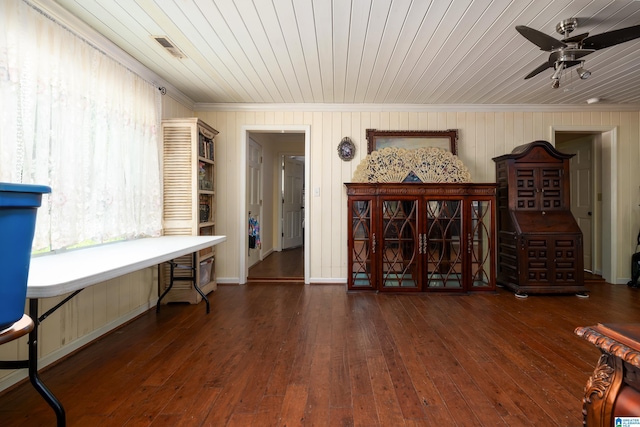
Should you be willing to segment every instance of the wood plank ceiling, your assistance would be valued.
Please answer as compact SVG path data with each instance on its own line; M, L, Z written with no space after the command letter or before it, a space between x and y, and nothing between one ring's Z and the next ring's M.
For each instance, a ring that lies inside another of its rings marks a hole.
M549 56L516 32L515 25L527 25L561 40L555 28L559 20L578 17L579 27L573 34L588 32L592 35L611 30L640 24L640 0L553 0L243 0L54 0L61 6L91 26L197 103L324 103L466 105L481 104L584 104L587 99L597 97L606 104L640 104L640 40L634 40L587 55L585 65L593 74L588 80L580 80L572 69L563 78L559 89L551 89L552 68L526 81L524 76L547 60ZM183 59L174 58L156 42L152 36L165 36L186 55Z

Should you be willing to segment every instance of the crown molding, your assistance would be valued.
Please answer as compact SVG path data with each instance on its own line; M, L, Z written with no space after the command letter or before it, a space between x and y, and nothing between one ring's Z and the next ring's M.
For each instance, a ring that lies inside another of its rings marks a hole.
M234 111L238 112L247 111L257 111L328 112L584 112L599 112L612 111L621 112L636 111L640 112L640 104L508 104L444 104L440 105L434 104L351 104L329 103L293 103L289 104L249 103L194 103L194 111Z
M22 0L27 4L31 5L35 9L84 40L89 44L153 85L159 89L166 88L166 94L189 109L193 110L195 103L171 84L152 71L108 39L84 22L69 12L57 3L51 0Z

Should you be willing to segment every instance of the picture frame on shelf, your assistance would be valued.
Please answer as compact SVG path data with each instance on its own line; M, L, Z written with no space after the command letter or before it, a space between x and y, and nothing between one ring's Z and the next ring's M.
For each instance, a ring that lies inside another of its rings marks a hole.
M453 129L432 131L426 130L387 130L367 129L366 133L368 153L387 147L396 147L408 149L415 149L425 147L435 147L444 149L451 152L452 154L457 155L457 151L458 129Z

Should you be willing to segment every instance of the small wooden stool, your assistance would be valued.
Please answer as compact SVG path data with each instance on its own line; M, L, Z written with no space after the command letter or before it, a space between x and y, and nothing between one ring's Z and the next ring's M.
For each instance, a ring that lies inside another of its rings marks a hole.
M6 329L0 330L0 345L14 340L26 335L31 332L34 328L34 323L32 319L25 313L21 318L12 325Z

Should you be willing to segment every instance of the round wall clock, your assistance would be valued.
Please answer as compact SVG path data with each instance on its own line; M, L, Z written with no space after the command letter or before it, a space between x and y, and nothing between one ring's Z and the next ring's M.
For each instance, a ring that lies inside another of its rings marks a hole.
M349 161L353 159L355 155L356 148L354 144L349 137L344 137L338 145L337 149L339 157L344 161Z

